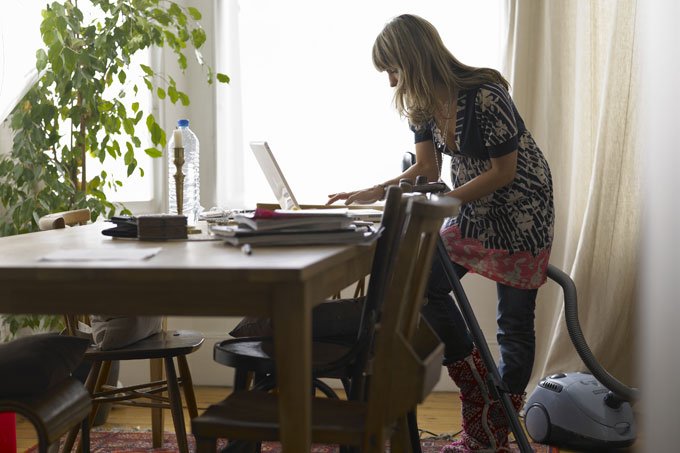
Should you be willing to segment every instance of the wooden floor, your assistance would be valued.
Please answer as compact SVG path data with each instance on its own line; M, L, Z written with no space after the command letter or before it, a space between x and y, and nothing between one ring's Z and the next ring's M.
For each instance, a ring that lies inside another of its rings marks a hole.
M435 435L456 435L461 429L460 401L457 393L438 392L431 394L425 402L418 410L418 419L419 427L423 432L423 437ZM150 413L148 409L119 406L114 406L111 410L105 427L112 428L121 428L150 429ZM222 387L196 387L196 394L199 407L199 412L210 404L224 398L230 390ZM24 420L17 420L17 441L18 451L23 452L32 446L36 444L35 432L30 423ZM170 414L166 411L165 420L165 429L170 432L174 431ZM624 453L623 449L618 451ZM185 415L188 421L188 414Z

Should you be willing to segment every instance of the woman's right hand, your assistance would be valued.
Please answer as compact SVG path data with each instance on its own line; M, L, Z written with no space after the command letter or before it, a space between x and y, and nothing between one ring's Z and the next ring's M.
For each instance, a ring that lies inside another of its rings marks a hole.
M325 205L329 205L339 200L345 200L345 205L349 205L354 203L361 204L371 204L380 200L384 197L385 193L384 187L380 185L377 185L368 189L363 189L350 192L342 192L328 195L329 199Z

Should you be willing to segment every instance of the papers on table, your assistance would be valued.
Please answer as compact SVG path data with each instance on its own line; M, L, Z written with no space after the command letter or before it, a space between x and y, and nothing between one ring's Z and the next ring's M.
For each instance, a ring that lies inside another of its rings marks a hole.
M234 216L235 225L215 225L211 227L211 232L233 245L294 245L317 244L348 244L369 242L377 237L377 231L369 226L358 226L353 223L353 217L348 213L348 209L281 210L270 210L260 208L249 214L242 214Z
M363 227L341 230L324 231L304 230L270 231L263 232L251 230L235 226L216 225L210 228L213 233L232 245L294 245L347 244L369 243L378 237L380 231L369 227Z
M265 231L289 229L310 230L317 230L315 231L344 229L351 226L353 218L349 216L346 209L340 210L271 210L260 208L251 213L238 214L234 216L234 221L241 225L257 231Z
M161 247L140 249L136 248L112 247L107 247L100 249L76 249L55 251L40 258L43 261L138 261L147 259L153 257L161 251Z

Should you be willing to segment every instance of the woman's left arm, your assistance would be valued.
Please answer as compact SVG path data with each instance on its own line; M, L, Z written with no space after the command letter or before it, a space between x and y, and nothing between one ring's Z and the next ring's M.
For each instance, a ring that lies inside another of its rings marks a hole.
M502 156L490 159L491 163L491 168L473 179L449 192L445 195L459 199L463 203L465 203L477 200L511 183L515 178L517 163L517 149Z

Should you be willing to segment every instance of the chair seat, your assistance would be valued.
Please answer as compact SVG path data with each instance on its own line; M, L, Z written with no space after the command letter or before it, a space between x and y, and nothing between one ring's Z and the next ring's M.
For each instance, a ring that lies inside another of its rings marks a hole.
M144 339L122 348L102 351L94 347L89 348L85 353L84 360L89 361L136 360L139 359L153 359L171 357L190 354L200 348L205 339L203 334L197 331L185 330L179 330L175 331L163 331Z
M78 380L69 377L60 384L40 394L23 397L16 397L4 399L0 398L0 412L15 412L26 418L34 425L39 439L45 439L47 445L55 442L70 429L88 416L92 406L90 395L84 387Z
M275 372L274 347L273 339L269 337L247 337L249 338L229 339L216 343L213 350L213 358L218 363L235 368L254 372L260 374L270 374ZM312 344L312 368L317 369L321 367L325 367L330 363L340 360L350 352L351 346L346 344L329 340L325 341L315 340ZM338 376L346 376L346 370L337 370Z
M279 429L278 397L274 394L254 390L246 392L234 392L221 402L211 405L203 414L192 420L192 432L199 437L230 437L235 435L239 439L256 441L261 440L280 440ZM366 421L366 404L361 402L323 398L312 398L312 442L351 445L361 445Z

